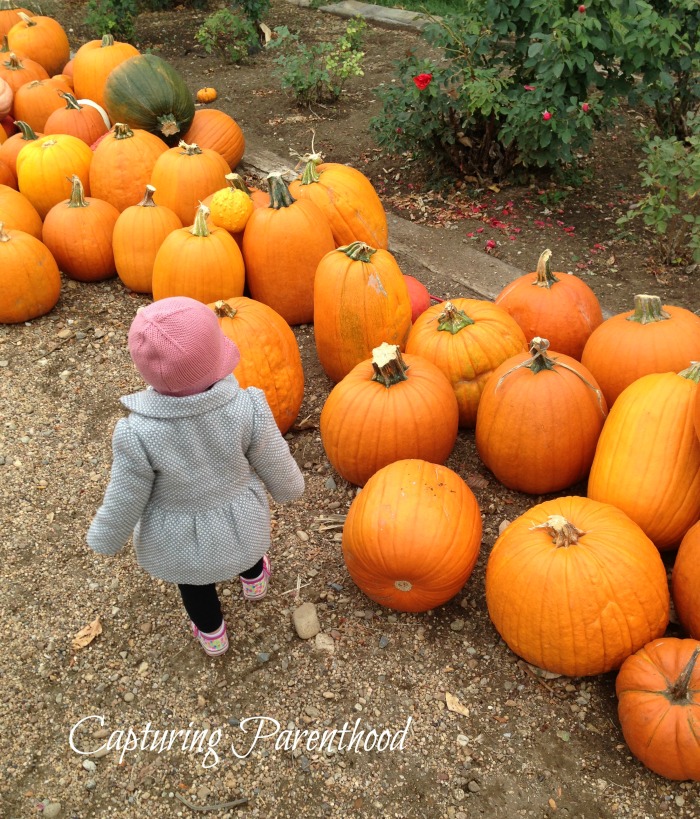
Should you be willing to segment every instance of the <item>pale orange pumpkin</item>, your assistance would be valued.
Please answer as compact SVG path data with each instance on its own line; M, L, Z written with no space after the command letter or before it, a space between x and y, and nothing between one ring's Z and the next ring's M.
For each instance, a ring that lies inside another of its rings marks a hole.
M0 120L4 119L12 111L14 94L13 90L9 83L3 78L0 77ZM4 129L2 129L4 134L5 134Z

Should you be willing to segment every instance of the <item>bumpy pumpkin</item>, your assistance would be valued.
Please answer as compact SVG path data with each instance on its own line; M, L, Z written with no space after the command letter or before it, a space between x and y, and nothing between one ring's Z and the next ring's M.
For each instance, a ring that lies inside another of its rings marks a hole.
M408 458L421 458L438 464L447 460L455 444L458 428L458 411L455 396L445 375L434 365L418 356L402 356L397 345L383 344L373 350L371 358L359 364L335 386L327 398L320 416L320 436L330 463L343 478L351 483L362 486L381 468L395 461Z
M57 303L60 293L61 279L57 264L48 248L40 241L33 236L22 231L6 228L0 223L0 323L18 323L28 321L48 313Z
M64 100L64 106L53 110L46 120L44 126L45 133L67 133L77 137L90 146L101 136L108 132L108 127L99 111L91 105L81 105L73 95L67 92L59 92L59 97Z
M471 428L475 425L480 397L486 381L495 368L508 358L527 349L525 336L515 320L499 307L488 301L458 298L431 307L420 315L411 329L406 345L406 352L425 357L441 369L450 381L457 397L460 413L460 426Z
M198 90L196 94L196 98L198 102L206 104L215 101L217 98L217 92L215 88L209 87L203 87Z
M689 528L700 518L700 444L693 428L692 415L700 378L700 363L678 373L647 374L633 383L619 395L602 430L591 469L588 485L588 497L616 505L638 523L652 541L662 550L676 547Z
M673 569L672 580L672 596L679 621L688 634L695 639L700 639L700 521L689 529L683 538L677 553Z
M371 356L373 348L384 342L404 348L411 325L411 306L404 277L394 257L388 251L375 249L360 241L327 253L321 260L316 271L314 286L314 336L318 358L325 372L334 382L338 382L358 364Z
M184 142L197 144L202 148L209 148L222 155L228 163L231 170L235 169L243 156L245 148L245 140L241 128L231 116L217 109L200 109L195 112L191 125L183 137Z
M513 521L499 536L489 556L486 571L486 602L493 625L512 651L530 663L551 672L574 677L600 674L618 668L629 655L665 632L669 616L669 594L664 565L653 543L632 520L616 507L572 495L539 504Z
M700 360L700 317L685 308L666 305L662 307L660 297L642 294L634 297L635 308L606 320L592 333L585 345L581 361L594 375L610 407L627 386L637 379L650 373L677 372L687 366L691 360Z
M222 332L236 343L241 353L241 360L233 372L241 387L257 387L263 390L280 432L285 434L297 418L304 394L304 376L300 352L293 332L284 319L268 306L244 296L215 302L209 305L216 312Z
M377 471L351 505L343 529L342 546L345 563L352 579L369 598L380 605L401 611L420 612L429 610L445 603L458 593L471 574L479 554L482 526L478 504L472 492L456 473L444 466L417 459L397 461Z
M669 779L700 781L700 642L692 639L662 638L647 644L624 662L617 677L618 714L624 738L634 756L654 772Z
M212 222L218 226L224 228L233 234L242 232L248 220L254 209L254 205L250 193L238 185L239 175L230 173L225 176L227 187L221 189L210 195L208 205L210 209Z
M4 223L6 229L19 230L28 233L41 241L42 231L42 221L33 205L25 196L15 189L0 183L0 222Z
M115 41L114 36L106 34L99 40L92 40L82 45L75 54L72 67L73 81L76 96L90 99L104 107L104 86L109 75L114 68L132 57L140 55L138 49L128 43Z
M8 42L10 49L40 63L47 72L49 76L59 74L70 57L70 47L67 35L61 24L54 18L41 15L30 16L20 11L21 20L12 27L7 34Z

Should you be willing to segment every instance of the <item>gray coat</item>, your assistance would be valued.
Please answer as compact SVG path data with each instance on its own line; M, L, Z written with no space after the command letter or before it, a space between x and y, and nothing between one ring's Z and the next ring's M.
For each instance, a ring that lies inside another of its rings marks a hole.
M150 388L120 399L132 414L118 421L113 434L113 462L110 481L102 504L87 533L87 542L97 553L117 554L132 534L138 562L150 575L170 582L200 585L231 579L253 566L270 547L270 519L266 488L277 502L293 501L304 492L304 479L277 427L263 392L255 388L241 389L234 376L228 376L204 393L179 398L162 395Z

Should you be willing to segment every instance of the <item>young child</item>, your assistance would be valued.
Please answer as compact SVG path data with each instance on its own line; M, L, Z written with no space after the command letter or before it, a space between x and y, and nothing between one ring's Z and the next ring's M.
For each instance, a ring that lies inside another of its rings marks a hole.
M258 600L266 595L269 576L270 516L266 490L280 503L298 498L304 491L304 479L277 427L263 392L256 388L241 389L232 373L241 358L237 346L222 333L213 310L190 298L172 296L138 310L127 337L131 358L150 388L120 399L131 415L118 421L113 434L113 466L105 497L89 529L86 542L98 553L115 555L132 535L138 562L151 576L178 584L195 635L208 655L223 654L229 646L215 584L240 575L245 600Z

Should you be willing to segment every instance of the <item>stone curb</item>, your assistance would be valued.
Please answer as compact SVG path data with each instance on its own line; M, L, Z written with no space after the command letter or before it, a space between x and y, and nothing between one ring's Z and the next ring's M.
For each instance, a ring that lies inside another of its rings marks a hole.
M429 16L422 13L393 8L384 7L362 2L358 0L341 0L341 2L320 6L317 10L349 18L360 16L379 25L404 29L421 30L429 24L430 20ZM294 5L307 8L311 6L311 0L286 0Z

